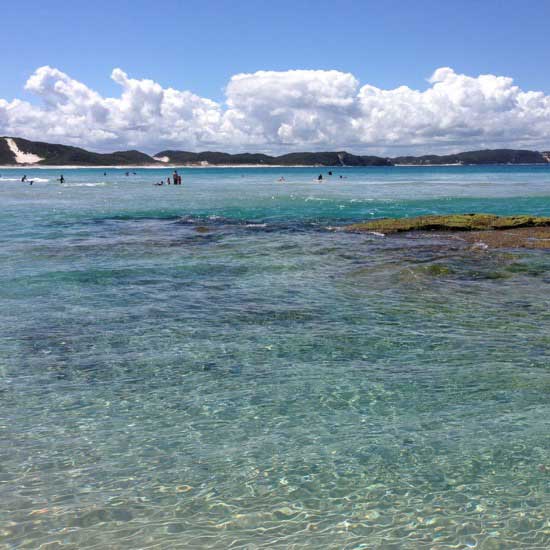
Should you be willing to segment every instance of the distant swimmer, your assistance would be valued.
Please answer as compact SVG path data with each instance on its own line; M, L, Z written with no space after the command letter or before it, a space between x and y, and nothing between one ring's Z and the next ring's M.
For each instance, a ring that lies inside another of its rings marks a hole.
M170 177L167 177L167 184L170 185L171 183Z
M159 182L156 183L152 185L156 186L161 186L163 185L163 181Z
M59 179L59 182L63 184L65 181L64 177L62 174Z
M24 175L21 180L21 182L25 182L27 180L27 176L25 175Z
M30 180L29 185L31 185L32 186L34 182L34 180Z
M280 177L278 180L278 182L284 182L287 180L283 177Z
M125 175L127 178L129 176L129 172L126 172Z
M320 173L317 179L318 181L322 181L323 179L322 173L321 175Z
M104 172L104 176L107 176L107 174L108 173Z
M332 171L329 171L328 174L330 176L334 175L333 174Z

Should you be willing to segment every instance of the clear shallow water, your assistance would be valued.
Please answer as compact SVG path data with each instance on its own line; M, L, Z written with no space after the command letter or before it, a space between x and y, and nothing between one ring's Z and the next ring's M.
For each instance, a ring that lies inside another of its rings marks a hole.
M550 256L546 250L471 251L464 243L450 238L353 235L325 228L374 217L474 211L550 215L550 169L543 167L345 169L323 185L313 183L319 169L185 169L183 187L152 187L168 171L141 170L127 179L123 170L65 170L66 185L55 183L58 171L36 170L26 175L50 180L20 185L21 170L0 170L0 327L0 454L0 541L6 548L297 548L545 548L549 547L550 419ZM282 174L290 183L275 183Z

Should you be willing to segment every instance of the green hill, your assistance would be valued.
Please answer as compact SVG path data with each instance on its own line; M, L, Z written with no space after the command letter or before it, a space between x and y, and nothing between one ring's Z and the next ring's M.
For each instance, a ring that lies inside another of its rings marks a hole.
M500 149L494 150L484 150L464 152L455 154L439 156L440 155L427 155L418 157L414 156L405 156L391 159L394 164L404 164L425 165L458 164L530 164L547 163L546 159L541 152L526 150Z
M232 154L217 152L208 152L194 153L183 151L165 150L156 154L155 158L168 157L170 163L181 164L194 164L207 163L213 165L264 165L301 166L388 166L392 163L384 158L373 156L359 156L350 154L346 152L307 152L291 153L279 156L271 156L263 154L252 154L248 153Z
M34 164L42 166L69 165L91 166L130 165L144 165L159 164L152 157L138 151L122 151L104 154L89 151L77 147L26 140L21 138L11 138L15 143L20 151L33 154L44 159ZM0 138L0 164L17 164L16 159L5 138Z
M72 165L81 166L92 166L195 165L207 164L212 165L319 166L331 167L344 166L388 166L406 164L415 165L472 164L546 164L550 162L550 153L526 150L502 149L473 151L444 155L404 156L392 158L383 158L378 156L356 155L344 151L334 152L298 152L275 156L258 153L246 153L232 154L214 151L194 152L175 150L165 150L158 153L153 157L136 150L102 153L92 152L78 147L26 140L21 138L0 137L0 165L24 165L23 161L19 163L8 142L11 138L21 153L36 155L41 161L28 163L40 166ZM168 163L155 160L164 157L168 158Z

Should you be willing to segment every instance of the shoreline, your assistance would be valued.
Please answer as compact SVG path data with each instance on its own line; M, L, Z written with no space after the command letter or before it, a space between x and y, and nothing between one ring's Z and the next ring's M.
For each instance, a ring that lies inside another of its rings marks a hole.
M342 166L306 165L206 165L202 166L190 165L168 164L166 165L126 165L122 166L118 165L52 165L48 166L42 165L4 165L0 166L0 170L17 169L54 169L58 170L63 169L81 169L120 170L124 171L140 169L197 169L226 168L237 168L241 169L246 168L325 168L329 169L342 168L353 168L355 167ZM362 168L370 168L370 166L365 166Z
M413 167L417 168L474 167L527 166L546 166L550 167L550 163L492 163L490 164L434 164L430 165L412 164L399 164L387 166L370 165L360 166L341 166L336 165L332 166L315 164L311 165L269 165L259 164L205 165L186 165L176 164L154 165L45 165L0 165L0 170L29 170L33 169L52 170L89 169L108 170L120 170L124 171L142 169L148 170L157 169L209 169L216 168L225 169L229 168L240 169L275 168L279 169L286 168L308 168L331 169L366 168L408 168Z

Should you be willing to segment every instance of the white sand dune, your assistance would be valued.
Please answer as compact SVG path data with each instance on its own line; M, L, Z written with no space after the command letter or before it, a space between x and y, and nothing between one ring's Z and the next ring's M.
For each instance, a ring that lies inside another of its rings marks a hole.
M17 145L15 141L11 138L5 138L8 146L15 156L16 163L21 164L33 164L43 160L43 158L31 153L26 153L20 150Z

